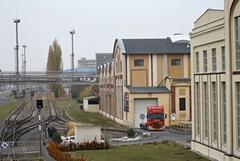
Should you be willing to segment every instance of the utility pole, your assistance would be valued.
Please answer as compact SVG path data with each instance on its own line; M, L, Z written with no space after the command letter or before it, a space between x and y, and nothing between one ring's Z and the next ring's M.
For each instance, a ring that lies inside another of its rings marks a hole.
M26 49L27 45L22 45L22 46L24 50L23 54L22 58L23 56L23 61L22 68L23 74L26 74Z
M18 50L19 52L18 38L18 23L20 23L20 19L14 19L14 23L16 24L16 48L15 46L16 54L16 74L19 75L19 61L18 57L19 55Z

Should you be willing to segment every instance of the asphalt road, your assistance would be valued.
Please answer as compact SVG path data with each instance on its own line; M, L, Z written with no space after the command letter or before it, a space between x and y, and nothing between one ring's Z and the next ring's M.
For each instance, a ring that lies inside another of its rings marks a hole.
M114 146L127 145L134 144L151 143L157 142L159 143L167 140L180 143L185 145L190 146L190 143L191 135L187 135L183 132L179 132L173 131L169 129L165 129L164 131L149 131L143 130L143 132L148 133L148 132L150 133L150 137L149 138L145 138L137 141L124 142L120 141L116 141L109 143Z

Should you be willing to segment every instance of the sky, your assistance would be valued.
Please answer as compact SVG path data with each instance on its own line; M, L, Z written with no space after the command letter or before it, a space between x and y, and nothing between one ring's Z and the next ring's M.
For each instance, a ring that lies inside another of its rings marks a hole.
M54 39L57 39L62 49L62 57L65 70L71 68L70 62L71 46L71 36L69 31L75 29L74 41L75 67L77 66L77 60L83 57L90 59L95 59L95 53L113 52L113 41L117 38L164 38L171 36L175 33L182 33L188 36L191 31L195 21L203 12L209 8L219 9L223 9L224 4L224 0L117 0L27 0L0 0L0 69L3 71L15 71L15 55L14 48L16 44L15 39L15 25L13 20L18 17L21 21L19 24L19 68L21 71L22 60L21 56L23 52L22 45L27 45L26 51L27 59L27 71L45 71L46 67L49 45L51 45Z

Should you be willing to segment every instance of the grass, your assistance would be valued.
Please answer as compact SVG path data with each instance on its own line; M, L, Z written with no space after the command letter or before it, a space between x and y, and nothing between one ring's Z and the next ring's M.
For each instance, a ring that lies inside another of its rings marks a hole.
M197 154L178 145L160 144L145 144L143 145L131 145L118 147L114 147L110 149L105 150L81 151L73 152L69 153L74 157L77 158L81 158L81 157L83 153L83 158L87 161L209 161L209 160L201 156L197 155Z
M22 99L18 99L16 100L12 98L7 98L11 100L5 103L1 104L0 105L0 121L2 121L8 116L10 112L18 106L22 101Z
M116 129L127 129L126 127L119 124L111 120L106 118L100 114L99 113L95 113L85 112L84 111L80 109L80 104L73 100L70 109L69 106L69 100L66 100L60 99L56 101L56 105L59 109L63 111L64 110L68 113L71 118L72 118L77 122L83 123L90 124L98 125L102 127Z

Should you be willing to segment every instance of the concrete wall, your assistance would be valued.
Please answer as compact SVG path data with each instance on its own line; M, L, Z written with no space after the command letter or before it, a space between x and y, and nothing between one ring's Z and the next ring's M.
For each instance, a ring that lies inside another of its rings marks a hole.
M94 141L96 139L97 142L100 142L101 140L101 130L100 126L84 125L82 126L76 126L75 129L75 140L80 143L89 142Z

